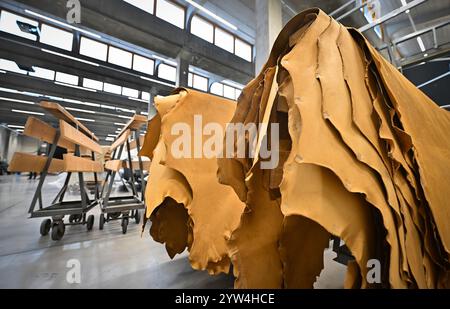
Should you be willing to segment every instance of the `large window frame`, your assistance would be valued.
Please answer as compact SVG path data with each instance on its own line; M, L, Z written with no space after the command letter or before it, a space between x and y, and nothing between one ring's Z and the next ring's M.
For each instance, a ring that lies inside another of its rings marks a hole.
M188 29L189 33L196 36L203 40L212 44L226 51L231 53L240 58L251 63L255 62L254 61L254 46L247 41L227 30L222 27L217 23L197 14L196 14L190 19L190 23ZM213 25L213 41L211 42L193 33L192 32L192 22L194 18L200 19L204 22ZM232 52L224 48L217 45L216 42L216 29L220 29L220 31L224 32L229 35L233 36L233 50ZM238 40L245 44L249 46L251 51L250 60L236 54L236 41Z

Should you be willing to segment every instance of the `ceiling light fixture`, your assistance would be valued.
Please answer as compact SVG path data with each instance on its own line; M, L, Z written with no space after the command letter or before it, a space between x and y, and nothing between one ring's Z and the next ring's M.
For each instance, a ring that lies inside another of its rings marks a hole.
M417 37L417 41L422 52L425 52L426 50L425 46L421 37L419 37L421 36Z
M22 103L26 104L33 105L36 103L29 101L21 100L9 98L4 97L0 97L0 100L10 101L11 102Z
M94 111L82 109L67 107L66 108L67 110L79 112L92 114L96 114L96 112Z
M46 20L59 25L65 27L81 32L87 35L94 37L98 39L99 39L103 38L99 35L83 29L79 28L63 22L57 20L40 14L26 9L25 12L29 14Z
M24 127L26 126L12 125L8 125L9 128L22 129L26 128Z
M80 121L91 122L96 122L94 121L96 120L83 118L77 117L74 118Z
M217 15L209 10L205 8L201 5L191 0L184 0L188 3L202 11L208 15L232 29L236 31L239 29L236 26Z
M27 114L35 115L44 116L45 114L43 113L28 111L13 109L11 111L16 113Z

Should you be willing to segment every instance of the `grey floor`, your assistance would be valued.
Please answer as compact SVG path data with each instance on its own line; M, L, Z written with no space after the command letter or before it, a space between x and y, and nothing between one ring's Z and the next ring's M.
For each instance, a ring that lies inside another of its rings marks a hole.
M85 226L68 226L64 238L58 242L52 241L49 236L41 237L39 233L40 219L28 219L27 209L39 180L28 180L26 176L12 175L8 176L0 176L0 288L200 288L219 288L228 289L233 287L233 277L225 275L211 277L205 272L191 270L186 252L170 261L163 246L153 241L146 232L141 238L140 227L134 223L130 223L127 234L123 236L119 221L107 223L103 231L98 231L98 219L99 211L96 207L91 213L96 216L94 230L88 233ZM315 288L341 288L345 273L345 267L331 261L334 253L326 251L324 256L326 268L316 283ZM66 277L69 270L67 262L74 259L80 262L81 270L81 282L77 284L69 284ZM58 179L54 176L50 176L44 193L44 201L49 201L58 191L58 186L53 183Z

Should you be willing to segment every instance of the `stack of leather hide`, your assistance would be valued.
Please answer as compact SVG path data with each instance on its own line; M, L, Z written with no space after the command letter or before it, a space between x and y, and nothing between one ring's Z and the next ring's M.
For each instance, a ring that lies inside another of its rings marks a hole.
M318 9L312 9L302 13L289 22L276 41L268 61L261 73L243 90L232 123L255 124L259 127L257 143L244 135L248 150L254 149L256 160L249 156L219 159L219 178L221 183L230 185L247 208L229 242L231 255L236 271L238 288L311 288L323 267L323 253L332 235L342 238L355 260L349 263L345 288L438 288L450 286L449 264L450 238L450 113L441 109L391 65L355 29L347 29ZM279 125L279 148L272 147L279 157L277 168L265 169L261 165L269 160L259 155L263 138L269 139L275 127L271 124ZM372 272L379 265L380 279Z

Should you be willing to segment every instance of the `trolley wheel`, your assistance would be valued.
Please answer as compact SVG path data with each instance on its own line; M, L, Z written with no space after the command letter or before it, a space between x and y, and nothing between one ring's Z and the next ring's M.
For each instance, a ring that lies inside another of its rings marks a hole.
M99 220L99 229L102 230L104 229L105 219L105 218L104 214L101 214Z
M127 229L129 221L128 218L123 218L122 221L122 230L123 234L126 234L127 233Z
M136 211L134 218L137 225L138 223L139 225L141 216L139 210L136 210Z
M40 232L41 236L47 236L49 233L51 229L51 225L52 223L51 219L45 219L47 220L43 220L40 226Z
M94 225L94 223L95 217L93 215L89 215L91 216L88 216L87 223L87 231L91 231Z
M51 236L52 240L57 241L61 240L63 238L65 231L65 225L63 221L61 221L59 222L54 224L52 228Z
M74 221L75 220L74 215L70 215L69 218L69 223L71 223L71 225Z

